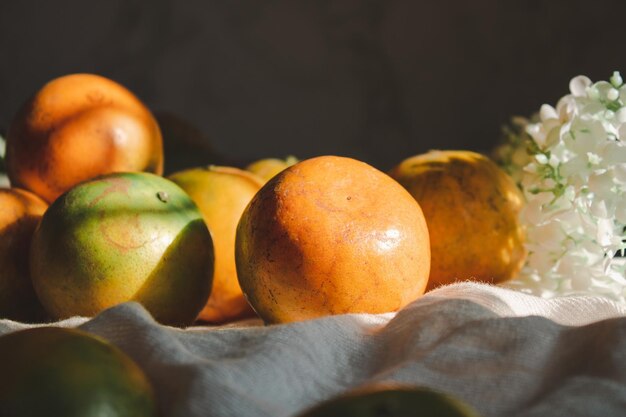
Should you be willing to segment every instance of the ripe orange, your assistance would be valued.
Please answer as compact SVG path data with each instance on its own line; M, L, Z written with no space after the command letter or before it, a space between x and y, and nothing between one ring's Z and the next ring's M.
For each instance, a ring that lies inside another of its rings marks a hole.
M298 159L292 156L288 156L286 159L268 158L258 160L250 164L246 168L246 170L255 174L261 178L266 182L280 172L298 162Z
M149 110L128 90L114 81L93 74L73 74L54 79L41 88L21 109L12 121L7 135L6 156L7 172L12 185L29 190L50 202L77 183L105 173L125 171L145 171L161 174L163 167L162 139L158 125Z
M271 323L297 321L331 314L352 313L376 313L396 311L415 299L424 292L429 271L430 259L428 232L422 211L411 195L387 175L364 163L353 159L333 156L323 156L303 161L279 173L258 192L244 212L238 226L236 240L236 261L238 277L242 288L252 306L265 321Z
M12 188L14 189L0 189L0 318L31 322L40 321L45 317L45 313L38 300L31 282L28 262L29 250L33 233L47 207L46 203L34 194L23 190Z
M251 173L235 168L210 166L206 168L194 168L172 174L169 178L187 192L198 206L211 233L215 249L215 269L212 292L207 304L200 314L199 319L211 322L222 322L255 314L244 297L238 282L235 261L235 238L236 228L244 209L262 185L262 180Z
M152 417L157 415L153 390L142 370L125 354L104 340L79 330L50 327L43 327L19 331L0 337L0 376L0 415L15 417L38 416L89 417L103 416L118 417Z
M523 196L511 178L492 161L477 153L466 151L433 151L406 159L391 171L391 175L413 195L423 209L430 232L432 256L431 272L428 289L456 281L469 279L493 283L502 282L515 276L523 265L526 255L524 244L524 231L518 219L523 203Z
M128 301L139 301L159 322L180 326L192 324L209 297L213 268L213 248L210 234L197 207L185 192L172 182L153 174L143 173L114 173L80 184L58 198L47 210L33 237L30 258L30 266L34 287L45 309L55 318L63 318L76 315L91 316L111 306Z

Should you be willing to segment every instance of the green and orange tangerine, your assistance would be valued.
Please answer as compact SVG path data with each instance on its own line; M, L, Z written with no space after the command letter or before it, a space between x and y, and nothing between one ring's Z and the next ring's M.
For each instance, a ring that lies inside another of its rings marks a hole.
M191 324L207 301L210 291L213 272L213 244L208 230L197 207L186 193L174 183L156 175L145 173L115 173L82 183L61 196L49 207L34 235L31 249L30 264L34 287L44 307L55 319L78 315L92 316L107 308L126 301L137 301L144 305L159 322L182 326Z

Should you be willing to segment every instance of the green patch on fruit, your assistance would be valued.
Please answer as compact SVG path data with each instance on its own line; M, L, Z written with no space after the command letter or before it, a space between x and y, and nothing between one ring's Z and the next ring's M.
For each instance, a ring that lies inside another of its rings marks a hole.
M298 417L479 417L478 413L461 400L450 395L422 387L377 386L336 397L317 406L303 413Z
M153 390L142 370L124 353L104 340L79 330L50 327L45 327L19 331L0 337L0 357L5 359L0 362L0 375L7 376L0 379L0 415L16 417L39 416L88 417L94 416L121 417L131 416L142 417L152 417L157 415Z
M149 173L116 173L82 183L61 196L49 207L33 237L30 256L30 267L35 289L45 308L55 318L63 318L77 315L92 316L109 307L126 301L139 301L161 323L179 326L190 325L206 303L211 289L214 257L212 239L200 212L189 196L179 186L166 179Z

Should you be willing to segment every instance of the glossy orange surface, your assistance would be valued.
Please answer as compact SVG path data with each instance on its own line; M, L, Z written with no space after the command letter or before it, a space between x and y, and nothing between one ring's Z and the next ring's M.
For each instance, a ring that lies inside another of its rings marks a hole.
M519 222L518 216L523 204L523 196L511 178L492 161L477 153L466 151L433 151L406 159L391 171L391 175L413 195L423 209L430 233L432 256L431 274L428 289L457 281L468 280L496 283L510 279L520 271L526 257L524 245L525 233Z
M12 122L8 131L6 157L8 175L12 185L30 190L50 203L62 193L78 183L102 174L123 171L144 171L161 174L163 169L163 155L161 134L158 125L149 110L127 89L114 81L93 74L73 74L54 79L41 88L21 109Z
M287 322L343 313L378 313L396 311L424 293L429 271L430 259L428 232L422 211L411 195L387 175L364 163L353 159L333 156L324 156L303 161L281 172L266 184L253 199L243 214L237 230L236 253L237 270L241 287L258 314L268 323Z

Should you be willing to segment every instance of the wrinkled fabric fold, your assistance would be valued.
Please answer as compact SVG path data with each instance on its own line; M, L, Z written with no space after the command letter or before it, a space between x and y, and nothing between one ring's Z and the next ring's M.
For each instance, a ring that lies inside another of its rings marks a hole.
M485 416L617 416L626 414L626 308L602 297L571 297L546 300L507 289L475 283L463 283L444 287L427 294L397 313L374 315L360 314L335 316L291 324L264 326L258 319L218 327L199 326L181 329L160 325L137 303L128 303L114 307L93 318L74 318L49 325L77 327L107 339L131 356L147 374L154 386L163 416L256 416L291 417L319 402L352 389L380 383L399 383L429 387L455 395L470 404ZM32 326L0 319L0 334Z

